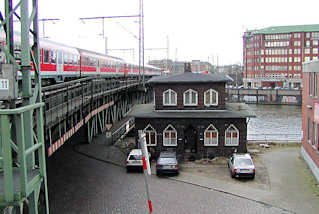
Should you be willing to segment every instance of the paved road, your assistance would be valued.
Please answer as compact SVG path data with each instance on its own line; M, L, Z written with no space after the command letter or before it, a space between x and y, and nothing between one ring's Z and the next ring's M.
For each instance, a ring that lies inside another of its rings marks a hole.
M93 214L114 213L133 214L148 213L148 208L146 201L145 187L143 174L139 173L131 173L127 174L125 168L117 166L104 162L89 158L73 151L71 144L65 144L62 149L58 150L48 161L48 178L50 205L50 210L52 214ZM158 214L193 214L210 214L217 213L226 214L230 213L234 214L241 213L245 214L254 213L267 214L290 213L279 208L273 207L251 200L246 199L216 191L210 189L165 178L159 178L155 176L149 176L150 193L153 205L153 213Z

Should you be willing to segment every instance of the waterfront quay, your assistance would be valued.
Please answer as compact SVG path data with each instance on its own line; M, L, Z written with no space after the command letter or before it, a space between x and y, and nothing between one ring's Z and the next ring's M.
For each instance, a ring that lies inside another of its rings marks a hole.
M227 98L228 102L244 102L250 104L261 104L284 105L301 105L302 97L302 89L277 89L265 87L266 88L226 88Z

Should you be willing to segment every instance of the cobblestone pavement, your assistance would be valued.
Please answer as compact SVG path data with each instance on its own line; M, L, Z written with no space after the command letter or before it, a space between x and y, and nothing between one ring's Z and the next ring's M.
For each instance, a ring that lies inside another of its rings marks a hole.
M48 179L50 206L51 214L93 214L114 213L133 214L148 213L148 209L145 190L144 175L141 173L127 173L124 167L83 155L74 151L71 144L65 144L62 149L58 150L48 161ZM212 189L170 179L163 177L159 178L153 175L148 177L150 189L150 194L153 205L153 213L158 214L210 214L219 213L223 214L234 213L244 214L255 213L267 214L278 213L292 213L287 210L272 206L253 200L240 197ZM104 153L108 147L98 147L97 152ZM83 147L88 151L89 147ZM109 154L115 154L114 151Z

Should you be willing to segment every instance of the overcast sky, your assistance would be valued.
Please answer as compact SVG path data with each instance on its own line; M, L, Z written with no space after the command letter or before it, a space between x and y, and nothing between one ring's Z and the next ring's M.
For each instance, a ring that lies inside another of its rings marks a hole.
M271 26L318 24L318 12L319 0L292 1L288 0L269 0L265 1L255 0L225 0L221 1L205 0L144 0L145 32L145 48L164 48L160 50L145 50L145 60L154 59L162 59L167 57L167 42L169 49L169 58L180 61L201 60L221 65L225 64L242 63L243 42L242 35L246 29L258 29ZM45 35L51 40L99 52L105 52L104 39L98 34L102 34L102 20L88 20L84 22L79 21L80 17L139 15L139 0L39 0L39 18L57 18L61 21L45 22ZM107 38L108 49L132 49L125 51L111 51L110 54L132 60L138 61L138 41L134 36L138 36L138 18L123 18L121 19L105 19L104 33ZM40 36L43 36L42 23L40 23ZM3 4L1 9L3 13Z

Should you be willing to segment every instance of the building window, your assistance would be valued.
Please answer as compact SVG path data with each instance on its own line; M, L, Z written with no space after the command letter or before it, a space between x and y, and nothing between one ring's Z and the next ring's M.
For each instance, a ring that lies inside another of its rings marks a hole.
M310 38L310 33L308 33L310 32L306 33L306 38Z
M163 105L172 106L178 105L177 104L177 93L174 91L170 89L166 90L163 94Z
M148 125L144 130L145 135L146 139L146 142L147 146L156 146L157 144L156 132L154 128L150 125Z
M300 33L295 33L294 36L294 38L300 38Z
M311 137L312 127L312 123L309 117L308 120L308 142L310 145L311 141L311 139L312 135Z
M317 137L317 125L314 121L313 124L313 134L312 141L312 145L314 148L316 143Z
M218 92L212 89L210 89L204 92L204 104L205 106L209 106L214 105L214 106L218 105Z
M316 98L317 95L317 73L314 73L314 92L313 93Z
M163 146L177 146L177 132L173 126L169 125L163 132Z
M212 125L211 125L205 130L204 134L205 138L204 136L204 146L218 146L218 130Z
M294 57L294 62L300 62L300 57Z
M233 125L231 125L226 129L225 134L225 146L238 146L239 144L239 132L237 128Z
M314 53L312 54L318 54L318 48L313 48L312 52Z
M312 41L313 45L313 46L317 46L318 44L318 40L314 40Z
M294 41L294 46L300 46L301 42L300 44L300 41Z
M309 96L312 96L313 92L313 86L311 85L313 85L312 81L313 83L312 78L312 73L309 73Z
M310 61L310 57L308 56L309 57L305 57L304 61L306 62Z
M310 41L306 41L306 47L310 47Z
M305 48L305 54L310 54L310 49L309 48Z
M191 89L190 89L186 91L185 91L183 96L184 100L184 105L187 106L196 106L198 103L198 93L195 91Z

